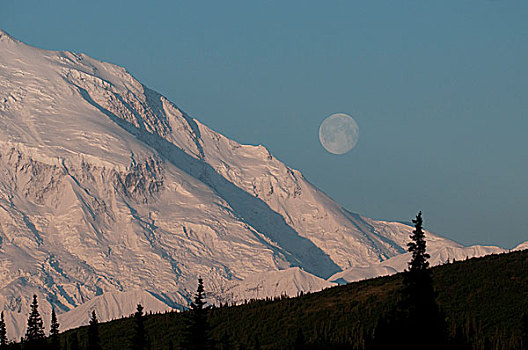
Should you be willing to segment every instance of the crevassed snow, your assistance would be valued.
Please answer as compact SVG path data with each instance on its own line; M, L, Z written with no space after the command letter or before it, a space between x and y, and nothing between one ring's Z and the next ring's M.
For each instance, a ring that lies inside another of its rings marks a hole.
M314 292L337 285L336 283L328 281L308 273L297 267L294 267L278 271L271 271L256 273L241 281L231 281L214 292L209 295L211 303L217 303L236 302L246 300L271 298L284 295L290 297L295 297L301 293Z
M0 31L0 285L1 309L9 312L10 338L22 336L32 293L41 296L43 308L54 306L64 319L64 327L75 326L66 317L71 311L89 309L102 295L115 297L115 304L96 304L101 320L107 320L136 306L127 292L143 291L169 307L185 307L196 287L196 279L201 274L211 295L242 299L286 293L293 295L302 290L317 290L333 284L324 280L343 270L369 267L404 253L411 227L399 223L377 221L347 211L321 191L306 181L299 171L287 167L262 146L242 145L212 130L184 112L163 96L140 83L122 67L96 60L83 54L42 50L26 45ZM430 234L430 247L461 247L458 243ZM121 299L127 306L118 307Z

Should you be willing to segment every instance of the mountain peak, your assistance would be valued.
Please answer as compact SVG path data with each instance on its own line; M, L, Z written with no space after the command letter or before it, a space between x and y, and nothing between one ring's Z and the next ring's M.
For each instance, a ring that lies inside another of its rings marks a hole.
M403 252L412 228L398 223L382 222L351 213L306 181L302 174L282 163L261 146L244 146L216 132L185 113L166 98L142 84L123 68L76 53L38 49L21 42L0 29L0 212L0 222L7 222L0 231L0 311L13 312L12 322L23 322L30 300L23 297L37 294L63 314L105 293L110 296L131 291L145 291L170 307L186 307L198 275L203 275L206 288L216 295L237 295L242 299L309 289L319 289L332 284L324 280L344 269L374 265ZM455 242L430 234L427 249L460 246ZM100 319L107 320L113 315L108 307Z

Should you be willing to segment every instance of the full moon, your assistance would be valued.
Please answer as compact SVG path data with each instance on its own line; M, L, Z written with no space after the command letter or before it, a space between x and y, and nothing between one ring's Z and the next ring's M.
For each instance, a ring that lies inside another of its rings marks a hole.
M340 113L336 113L326 118L321 124L319 130L319 139L322 146L329 152L333 154L345 154L354 148L358 141L359 135L359 127L353 118L346 114Z

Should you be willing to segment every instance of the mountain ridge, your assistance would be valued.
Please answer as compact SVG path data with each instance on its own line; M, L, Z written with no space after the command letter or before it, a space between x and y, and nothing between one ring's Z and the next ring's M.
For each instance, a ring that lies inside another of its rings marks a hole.
M271 285L296 269L295 277L301 280L296 288L321 288L334 282L321 282L340 272L353 268L367 268L404 253L411 227L403 224L374 220L348 211L307 181L301 173L283 164L263 146L242 145L214 131L184 112L163 96L139 82L122 67L94 59L84 54L38 49L20 42L4 32L0 32L0 148L0 307L14 318L24 318L31 295L36 292L48 308L55 307L61 315L99 296L143 290L170 307L186 307L198 275L202 275L222 299L222 291L235 289L238 299L245 299L244 291L254 290L245 280L261 285L261 278ZM428 232L430 250L451 247L463 249L462 245Z

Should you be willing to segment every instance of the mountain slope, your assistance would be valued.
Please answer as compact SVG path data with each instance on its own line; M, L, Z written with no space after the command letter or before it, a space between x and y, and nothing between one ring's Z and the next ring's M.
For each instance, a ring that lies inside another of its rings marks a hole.
M257 338L262 349L291 349L299 330L303 332L310 349L340 349L347 348L362 349L367 338L371 336L379 318L394 307L402 286L402 276L398 275L353 283L328 289L320 292L279 301L261 301L233 307L215 309L210 314L213 338L219 343L231 342L229 348L253 348ZM521 346L522 336L521 319L528 309L528 251L521 251L478 258L447 264L432 269L438 304L446 316L449 337L466 339L473 347L481 349L525 349ZM185 315L171 313L147 317L146 328L152 342L152 350L167 349L170 341L176 349L184 338ZM120 349L132 339L133 320L129 318L103 324L100 329L105 350ZM63 340L73 333L79 334L81 342L86 340L87 326L64 334Z
M337 273L328 279L331 281L340 282L353 282L380 276L392 275L398 272L402 272L408 268L408 263L411 259L411 253L405 253L391 258L382 262L366 267L353 267ZM476 246L467 247L454 247L450 246L428 249L430 256L429 262L431 267L441 265L455 261L459 261L474 257L481 257L487 255L505 253L507 250L494 246Z
M304 281L326 279L345 269L370 266L405 252L405 245L411 228L403 224L377 221L349 212L312 185L297 171L280 162L263 146L242 145L215 132L182 111L163 96L141 84L122 67L98 61L83 54L47 51L29 46L0 31L0 294L0 306L13 320L25 317L31 294L36 293L48 308L54 307L62 314L98 296L140 290L148 293L170 307L186 306L199 274L217 295L238 285L246 285L241 290L252 290L242 281L256 274L268 274L270 281L281 280L290 268L301 268ZM431 248L462 247L451 240L430 234ZM103 321L113 316L102 314ZM318 288L326 284L309 284Z

